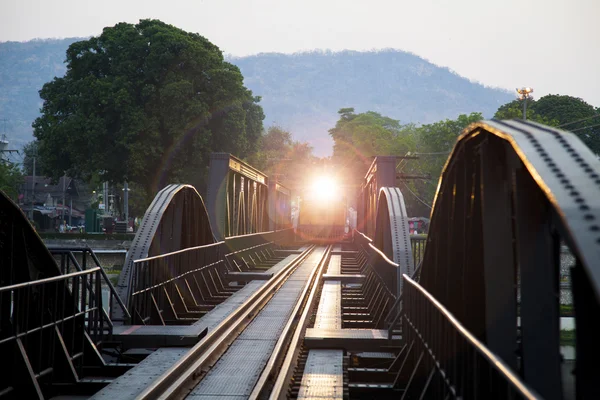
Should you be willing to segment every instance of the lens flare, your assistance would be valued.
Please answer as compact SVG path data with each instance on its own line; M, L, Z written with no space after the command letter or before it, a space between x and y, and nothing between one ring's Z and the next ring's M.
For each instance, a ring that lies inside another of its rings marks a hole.
M338 194L339 189L335 179L329 176L320 176L315 179L312 184L311 193L311 197L323 201L329 201L335 198Z

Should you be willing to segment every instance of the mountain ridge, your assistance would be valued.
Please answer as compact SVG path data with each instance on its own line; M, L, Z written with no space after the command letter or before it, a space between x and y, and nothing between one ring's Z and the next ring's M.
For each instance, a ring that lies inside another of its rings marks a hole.
M261 104L265 112L265 126L276 124L291 131L295 140L311 142L318 156L330 155L332 142L327 131L335 125L338 109L353 106L357 112L374 111L406 123L429 123L473 112L482 112L485 117L491 117L499 106L515 98L508 90L488 86L461 76L449 68L438 66L415 54L395 49L382 49L371 51L344 50L340 51L320 50L291 53L266 52L242 57L225 53L226 60L238 66L244 77L244 84L257 96L261 96ZM38 115L41 104L38 92L45 83L57 76L62 76L66 70L64 62L66 50L71 43L86 38L68 38L64 39L36 39L24 42L0 42L0 119L7 118L6 133L14 149L33 139L31 124Z

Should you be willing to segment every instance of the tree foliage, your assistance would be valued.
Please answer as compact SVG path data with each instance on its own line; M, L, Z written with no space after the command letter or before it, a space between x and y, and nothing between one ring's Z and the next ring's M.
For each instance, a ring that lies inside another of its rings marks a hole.
M423 125L417 128L415 133L416 141L414 152L419 158L415 160L410 160L403 163L402 172L429 176L430 179L409 180L404 183L408 188L409 194L405 194L405 198L409 198L414 209L419 211L419 215L428 215L431 210L427 207L432 205L437 189L437 185L443 168L461 132L472 123L482 120L482 113L472 113L468 115L462 114L455 119L448 119L431 124Z
M23 178L22 174L20 170L15 164L4 162L0 159L0 190L2 191L15 201L17 201L20 186L23 182Z
M339 117L335 127L328 131L334 141L334 149L333 158L337 164L346 169L345 174L359 179L363 177L371 163L374 155L392 155L403 154L414 147L414 124L403 125L398 121L375 112L369 111L364 113L356 114L353 108L343 108L338 111Z
M600 154L600 126L593 126L600 124L600 113L592 106L580 98L564 95L548 95L541 98L535 102L534 107L535 112L548 118L557 121L557 125L565 125L562 129L571 131L576 135L596 154Z
M105 29L100 36L71 44L67 51L67 73L46 84L39 93L44 102L41 115L33 124L39 152L46 174L56 177L67 171L70 176L88 178L99 172L101 180L120 182L126 180L137 182L150 194L166 184L179 181L202 186L210 151L226 151L243 157L255 150L255 144L261 133L264 116L259 100L243 84L243 78L238 68L224 60L221 51L202 36L184 31L156 20L142 20L136 25L121 23Z
M454 120L449 119L431 124L419 126L412 124L402 124L398 121L371 111L357 114L352 107L339 110L339 119L335 127L329 131L334 141L334 159L339 168L346 167L348 175L354 177L355 184L362 179L374 156L389 155L401 156L418 154L418 160L408 159L399 162L398 172L407 175L424 177L419 179L405 178L399 182L405 198L410 216L428 216L430 212L428 205L432 204L439 176L449 153L453 147L460 132L468 125L482 119L480 112L460 116Z
M499 107L493 118L502 120L507 119L523 119L523 100L514 100ZM535 107L535 100L529 98L526 109L527 119L533 121L551 126L556 126L559 124L557 120L549 118L536 112Z
M580 98L564 95L546 95L537 100L528 100L527 109L527 119L548 125L560 127L565 130L572 131L593 151L600 155L600 111ZM522 118L522 101L515 100L501 106L497 111L493 118L500 119L505 119Z
M271 177L275 177L286 186L294 190L301 186L303 181L303 175L307 166L312 165L316 160L312 153L312 148L307 142L302 142L294 141L290 132L278 126L271 126L267 130L260 138L258 144L258 150L250 159L250 163L260 169Z

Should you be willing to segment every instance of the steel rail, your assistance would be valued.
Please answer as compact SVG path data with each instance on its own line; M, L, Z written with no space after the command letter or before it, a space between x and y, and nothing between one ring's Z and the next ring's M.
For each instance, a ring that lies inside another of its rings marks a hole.
M272 394L276 390L281 393L287 377L293 372L292 363L295 359L294 354L299 348L300 341L303 336L309 320L309 313L315 304L316 294L318 288L322 280L322 276L333 247L331 244L326 249L323 257L312 272L304 288L301 296L286 324L279 339L276 344L271 356L248 399L254 399L264 398L268 393L269 383L275 378Z
M299 265L308 258L316 246L312 245L284 268L277 273L201 341L192 348L161 376L135 398L140 400L171 399L182 397L186 395L183 391L193 389L203 375L202 370L218 360L237 336L253 319L259 311Z
M300 341L304 336L309 320L309 314L315 305L317 291L313 290L311 293L298 325L299 326L296 330L288 349L284 362L279 371L279 373L269 396L269 400L282 400L287 399L287 393L292 376L297 365L298 357L300 353ZM318 288L323 274L319 273L315 287Z

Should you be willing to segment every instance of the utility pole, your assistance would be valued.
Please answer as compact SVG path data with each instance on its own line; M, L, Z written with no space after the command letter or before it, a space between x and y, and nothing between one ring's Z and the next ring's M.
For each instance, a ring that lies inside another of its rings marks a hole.
M33 222L34 217L34 213L35 195L35 190L36 170L36 158L34 155L33 160L33 167L32 186L32 190L31 209L31 219Z
M65 212L64 214L66 203L66 171L64 172L63 181L63 196L62 209L61 218L62 220L61 225L65 220Z
M533 89L529 87L523 87L525 88L517 89L519 88L516 89L519 94L519 99L523 100L523 120L527 120L526 110L527 108L527 101L530 97L531 98L530 94L533 93Z
M124 184L124 202L125 220L127 223L127 228L128 226L128 215L129 217L128 210L128 192L129 190L127 181L125 181Z
M105 209L104 210L104 214L108 215L109 213L109 204L108 183L106 180L103 184L103 200Z

